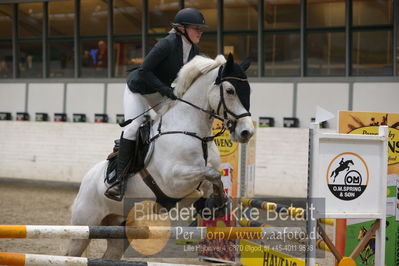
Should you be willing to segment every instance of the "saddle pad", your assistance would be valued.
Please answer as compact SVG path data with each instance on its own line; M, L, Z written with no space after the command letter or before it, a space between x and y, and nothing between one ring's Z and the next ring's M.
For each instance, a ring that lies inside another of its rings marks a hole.
M151 159L154 149L154 141L148 144L148 140L155 134L152 128L153 121L150 120L143 123L139 128L136 139L136 149L133 156L131 161L133 165L128 166L130 170L130 174L134 174L146 167L149 163ZM113 152L109 154L107 158L108 162L104 183L108 186L114 183L116 179L117 175L116 173L117 159L119 148L119 139L114 141L115 145L114 144Z

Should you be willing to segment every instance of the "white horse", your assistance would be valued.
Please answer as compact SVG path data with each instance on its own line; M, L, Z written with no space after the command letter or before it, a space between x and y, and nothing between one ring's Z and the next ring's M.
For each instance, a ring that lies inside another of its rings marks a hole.
M187 102L175 101L170 104L169 108L162 116L161 132L176 131L194 132L199 137L211 136L214 117L210 117L208 112L212 112L228 121L230 132L233 140L243 143L248 142L254 132L252 120L248 111L249 107L249 86L244 72L249 67L249 63L235 64L230 54L227 63L223 56L219 56L214 60L205 57L197 56L184 66L179 73L175 93L178 97ZM197 138L182 134L169 134L161 136L155 140L155 147L152 157L147 166L148 171L164 194L173 198L184 198L198 188L204 180L220 184L221 176L218 170L220 162L218 149L213 141L207 142L208 156L207 163L204 162L204 155L201 143ZM72 206L71 225L120 225L124 222L123 209L124 199L120 202L108 199L104 194L106 187L103 180L109 161L103 160L90 169L83 179L77 196ZM125 198L155 198L154 194L143 181L139 174L129 177L125 193ZM123 254L122 241L117 239L109 239L106 252L103 257L111 259L120 259ZM67 256L81 256L91 240L72 240ZM156 119L153 129L157 131L160 119ZM186 103L191 103L207 111L201 111ZM205 196L209 197L210 192L205 191ZM223 71L219 71L223 63Z

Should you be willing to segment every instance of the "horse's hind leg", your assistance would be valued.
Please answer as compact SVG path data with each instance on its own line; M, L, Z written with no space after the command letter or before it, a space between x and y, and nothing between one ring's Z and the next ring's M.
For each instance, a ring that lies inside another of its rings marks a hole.
M73 239L71 241L66 255L69 256L75 256L80 257L90 243L91 239ZM77 212L73 212L72 215L71 224L74 225L99 225L101 221L101 219L99 218L95 219L94 216L88 216L88 218L82 215L77 215Z
M103 257L105 259L114 259L118 260L121 259L127 247L128 247L129 243L127 240L128 239L107 239L107 249L104 254Z
M129 244L127 240L128 239L107 239L107 248L103 256L103 258L108 259L121 259L125 251ZM124 225L124 220L122 216L113 215L109 215L103 220L102 225L115 226L119 226Z
M70 243L69 248L66 255L69 256L75 256L80 257L90 243L91 239L73 239ZM72 214L71 224L74 225L99 225L101 221L100 217L95 218L95 216L91 216L77 215L79 212L75 210Z
M101 215L95 212L89 213L81 206L85 205L79 205L79 209L78 207L72 209L71 225L82 225L86 226L91 225L98 225L101 223L102 219ZM86 249L90 243L91 239L73 239L71 241L66 256L75 256L80 257Z
M90 243L90 239L73 239L70 244L70 246L66 254L66 256L69 256L80 257L83 253L89 244Z

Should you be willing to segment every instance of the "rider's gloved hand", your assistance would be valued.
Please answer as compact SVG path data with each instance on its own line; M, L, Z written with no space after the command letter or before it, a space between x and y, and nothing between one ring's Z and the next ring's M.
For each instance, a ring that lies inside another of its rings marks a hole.
M164 86L166 87L164 87L159 91L161 95L165 96L173 100L176 100L177 98L175 94L173 92L172 88L168 87Z

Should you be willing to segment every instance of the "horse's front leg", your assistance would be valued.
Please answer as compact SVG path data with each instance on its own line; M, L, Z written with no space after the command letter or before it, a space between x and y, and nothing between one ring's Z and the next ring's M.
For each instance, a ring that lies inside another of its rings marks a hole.
M208 188L204 194L204 198L207 198L206 202L204 207L208 207L210 209L215 211L217 217L225 216L225 208L229 200L224 190L224 186L221 177L221 172L211 167L205 167L208 168L204 171L203 176L204 179L203 184L206 184Z
M193 175L191 180L197 180L198 183L202 182L204 179L208 181L213 184L213 193L211 194L223 197L225 195L223 183L221 179L221 173L217 170L211 167L208 167L200 168L196 170L195 168L189 167L189 169L185 167L178 167L178 171L175 171L175 177L178 176L184 176L184 171L187 175L186 169L187 171L188 169L192 175ZM201 168L204 169L201 171Z
M195 167L189 166L175 165L173 173L174 174L173 183L169 183L169 186L172 186L178 190L179 186L183 187L181 184L195 181L197 185L190 185L191 191L195 190L201 182L200 188L203 192L203 196L199 199L197 198L194 205L198 213L203 214L202 212L206 210L208 214L212 215L206 219L225 216L227 212L226 203L228 202L228 198L224 192L224 188L221 179L221 173L217 170L211 167ZM194 204L194 201L190 202Z
M181 198L185 197L194 191L205 180L210 180L211 183L217 182L218 179L221 180L221 174L215 169L211 167L205 166L192 165L182 164L175 164L166 166L160 171L161 175L160 175L162 182L160 183L160 187L164 193L171 197L176 198ZM207 197L210 195L209 186L212 190L212 186L208 185L203 187L205 187L204 196Z
M216 183L222 183L221 180L221 173L217 170L213 168L209 167L207 167L207 169L205 173L204 174L204 178L209 181L215 184Z
M209 157L208 160L209 165L213 166L212 170L218 169L220 165L220 156L219 151L215 143L211 142L208 146ZM205 178L213 184L213 191L214 195L213 196L223 197L227 197L225 194L223 184L221 180L221 175L218 170L217 177L215 178L210 177L210 175Z
M175 165L173 173L174 178L169 180L174 183L168 184L172 187L177 188L181 183L186 184L189 182L193 182L197 185L205 180L206 180L213 184L212 195L223 196L225 195L224 190L223 184L221 180L221 173L214 168L210 167L195 167L189 166ZM206 198L211 195L207 193L209 190L204 191Z
M205 176L205 179L211 183L213 184L212 195L214 197L216 197L224 199L228 196L225 194L224 187L223 183L221 179L221 174L219 171L215 171L218 173L212 173L212 175L209 175Z

